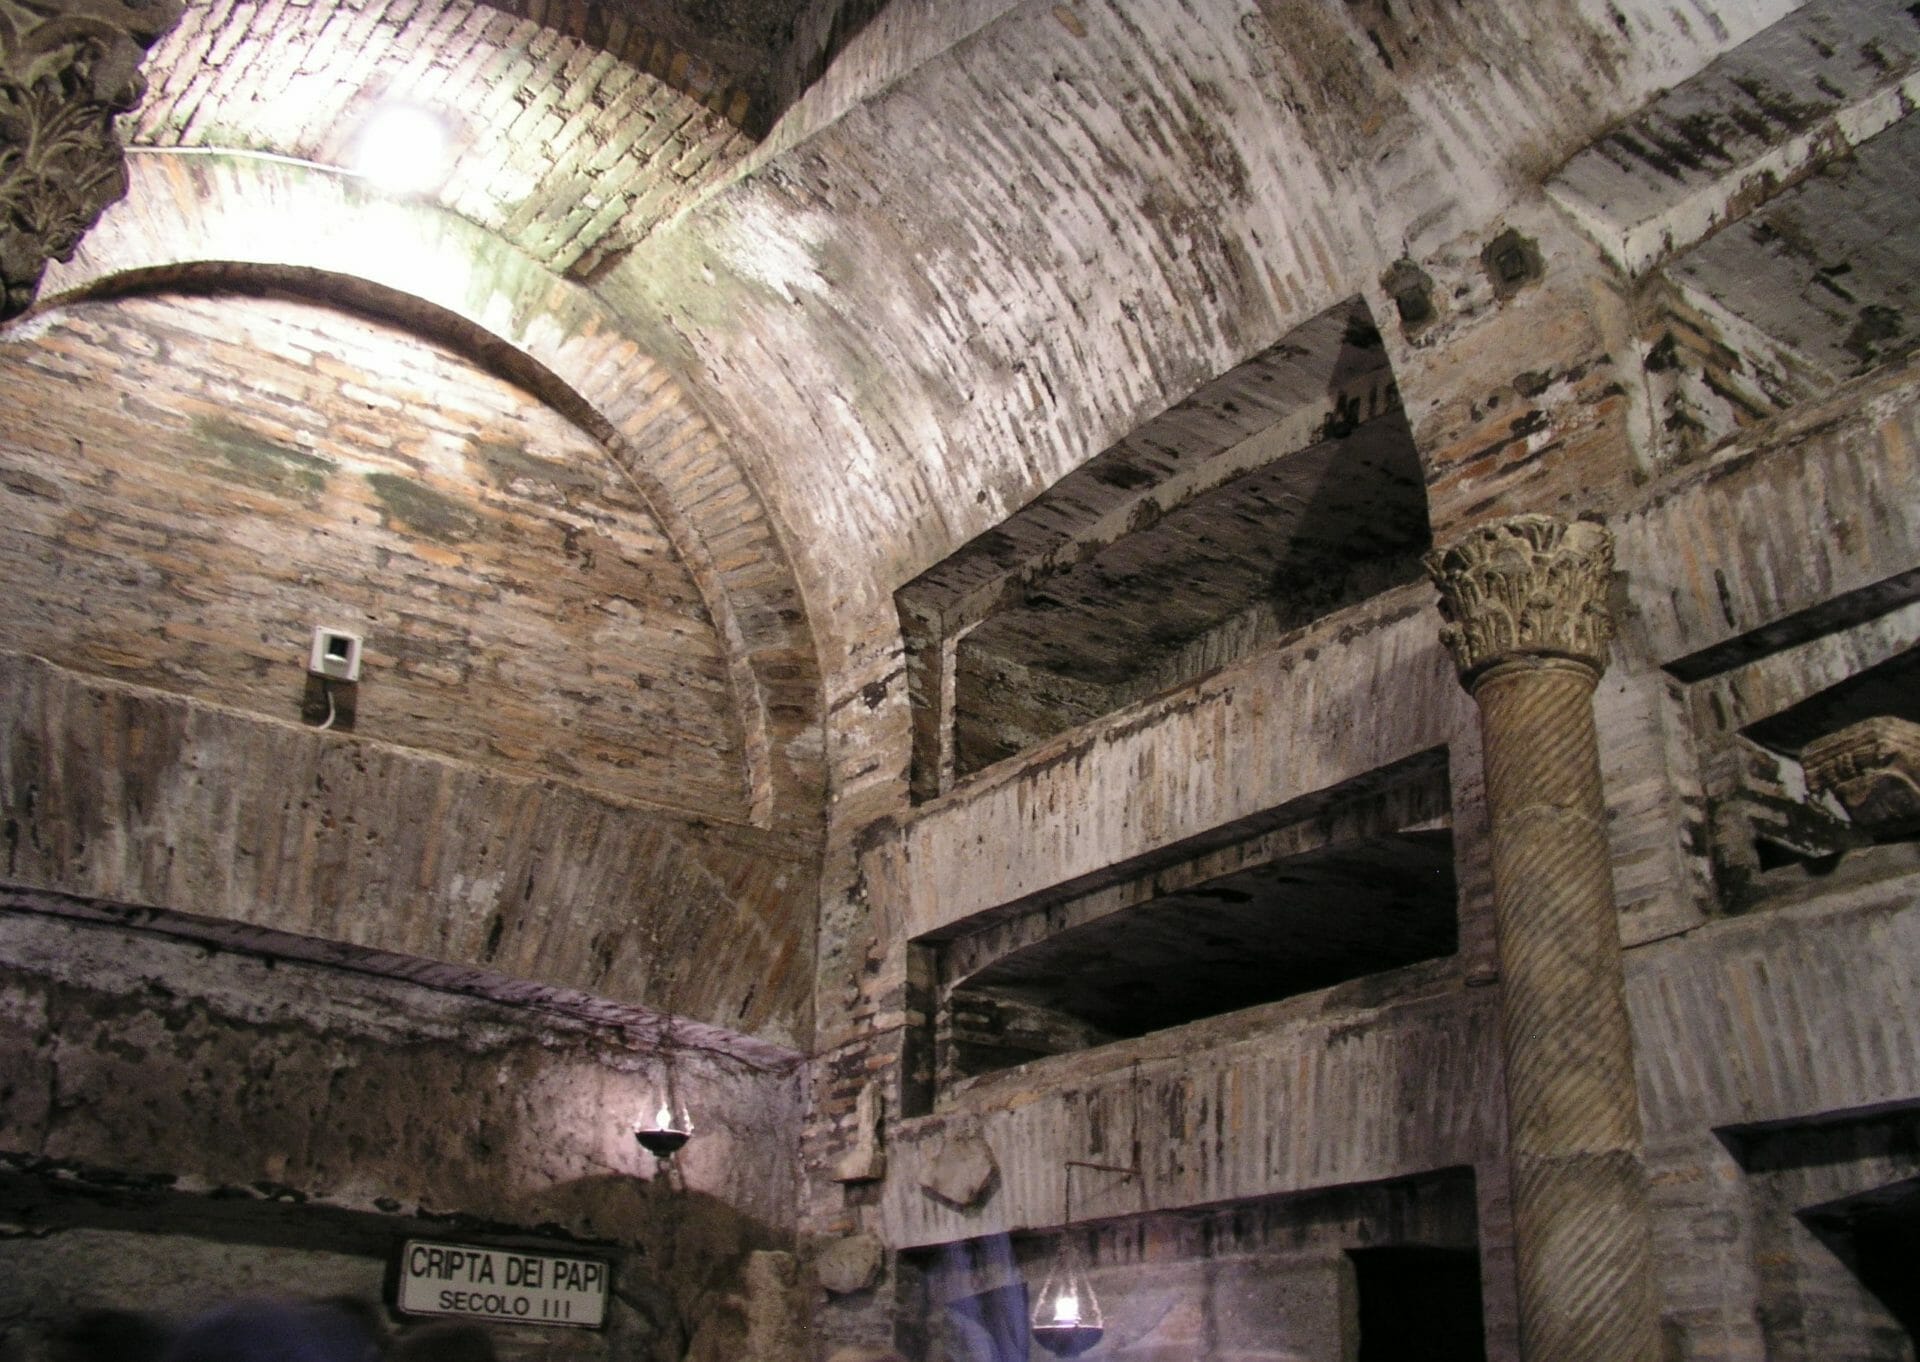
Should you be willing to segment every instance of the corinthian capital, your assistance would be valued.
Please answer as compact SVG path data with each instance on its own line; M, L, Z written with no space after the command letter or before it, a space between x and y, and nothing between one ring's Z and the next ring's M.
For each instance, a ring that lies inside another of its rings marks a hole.
M1448 622L1442 633L1466 684L1499 662L1524 657L1560 657L1584 663L1598 673L1604 666L1613 624L1607 601L1613 563L1612 538L1602 526L1584 521L1570 522L1544 515L1521 515L1480 525L1447 548L1428 554L1425 564L1441 595L1441 612Z
M113 128L114 115L132 108L145 92L139 66L147 48L178 20L183 0L122 3L118 0L0 0L0 322L29 307L49 258L68 260L82 236L126 189L124 157Z
M1815 790L1832 792L1845 807L1855 823L1874 835L1889 839L1911 836L1920 831L1920 725L1891 715L1863 720L1812 742L1801 754L1808 780Z

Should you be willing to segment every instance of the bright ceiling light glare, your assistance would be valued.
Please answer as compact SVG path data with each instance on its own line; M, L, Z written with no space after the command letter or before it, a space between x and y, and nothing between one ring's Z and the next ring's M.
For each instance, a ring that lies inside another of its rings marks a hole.
M386 104L373 109L354 142L351 169L379 190L394 196L418 196L436 189L445 175L451 159L451 141L445 120L424 108L405 104Z

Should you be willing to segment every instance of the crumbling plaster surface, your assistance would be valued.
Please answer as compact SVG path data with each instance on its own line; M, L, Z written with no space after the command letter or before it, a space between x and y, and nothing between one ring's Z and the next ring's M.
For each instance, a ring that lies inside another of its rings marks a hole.
M385 1265L403 1238L517 1234L615 1259L618 1290L609 1334L506 1331L503 1356L726 1357L689 1339L729 1336L754 1289L755 1255L792 1247L791 1165L774 1154L794 1140L800 1105L792 1067L765 1068L697 1049L679 1054L678 1082L701 1113L701 1135L664 1175L631 1142L630 1117L660 1082L660 1056L621 1034L396 981L22 912L18 902L0 911L0 1088L0 1217L10 1228L0 1247L0 1349L87 1306L137 1307L177 1316L244 1290L295 1293L345 1289L377 1303Z
M8 917L9 1106L5 1130L8 1157L156 1177L181 1192L231 1187L242 1194L393 1214L448 1215L527 1228L550 1222L581 1238L638 1238L655 1227L633 1219L667 1191L643 1179L651 1170L630 1136L632 1116L658 1079L657 1060L621 1053L607 1038L550 1033L491 1004L452 999L435 1014L428 990L300 966L219 956L196 946L134 936L138 956L123 960L97 929ZM682 1058L683 1081L703 1112L702 1141L677 1168L689 1187L724 1202L774 1235L791 1223L781 1163L747 1151L774 1142L793 1116L789 1081ZM57 973L116 967L126 975L84 987L57 980Z

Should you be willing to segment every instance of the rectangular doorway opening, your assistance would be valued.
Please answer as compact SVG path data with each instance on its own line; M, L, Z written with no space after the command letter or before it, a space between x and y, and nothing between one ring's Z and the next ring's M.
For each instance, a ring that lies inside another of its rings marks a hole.
M1358 1322L1357 1362L1486 1362L1479 1256L1475 1249L1410 1245L1398 1245L1348 1250L1355 1274Z

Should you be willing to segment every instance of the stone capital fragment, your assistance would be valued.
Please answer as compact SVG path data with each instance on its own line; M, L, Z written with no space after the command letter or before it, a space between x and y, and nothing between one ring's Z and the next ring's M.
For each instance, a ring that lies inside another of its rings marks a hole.
M1851 725L1808 744L1801 758L1811 789L1832 793L1859 827L1879 838L1895 838L1920 833L1920 724L1890 716L1877 716Z
M862 1233L845 1236L826 1245L817 1253L814 1262L817 1279L824 1290L836 1295L846 1295L871 1288L879 1282L883 1273L885 1258L885 1247L875 1235Z
M957 1209L969 1209L986 1198L997 1178L998 1168L991 1148L983 1137L973 1132L960 1132L948 1136L922 1181L922 1188L936 1199Z
M139 67L147 49L178 20L183 0L124 3L113 0L0 0L0 322L18 315L32 303L48 259L69 260L83 235L127 188L124 156L113 127L113 116L136 106L146 89Z
M859 1093L854 1114L852 1145L836 1164L832 1176L835 1181L845 1184L874 1182L884 1179L887 1167L887 1158L882 1136L884 1105L878 1083L869 1082Z
M1607 597L1613 566L1612 536L1600 525L1542 515L1520 515L1479 526L1445 549L1428 554L1425 564L1441 595L1441 611L1448 624L1441 633L1467 686L1500 662L1532 657L1568 658L1601 672L1614 627Z

